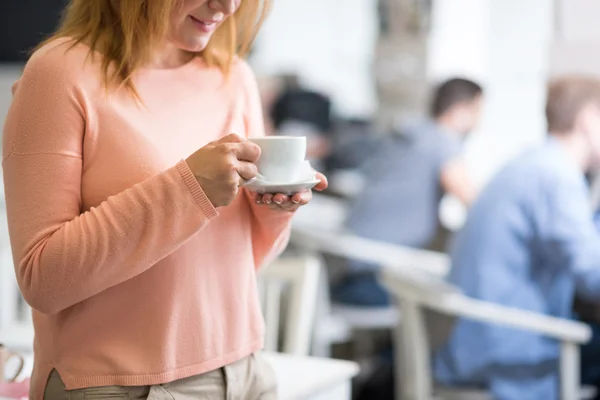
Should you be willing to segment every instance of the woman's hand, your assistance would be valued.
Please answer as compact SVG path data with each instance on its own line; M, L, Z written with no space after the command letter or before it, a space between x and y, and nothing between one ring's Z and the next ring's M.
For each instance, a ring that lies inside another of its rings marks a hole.
M185 160L206 195L214 207L227 206L234 200L240 187L247 180L254 178L257 172L256 162L260 156L260 146L250 142L235 134L230 134L217 141L208 144L197 151Z
M301 206L308 204L312 198L312 190L306 190L292 195L291 197L280 193L276 194L262 194L264 195L257 194L255 198L256 203L265 205L272 209L277 210L293 212ZM316 179L321 181L313 188L318 191L322 191L326 189L328 185L327 178L322 173L316 172Z

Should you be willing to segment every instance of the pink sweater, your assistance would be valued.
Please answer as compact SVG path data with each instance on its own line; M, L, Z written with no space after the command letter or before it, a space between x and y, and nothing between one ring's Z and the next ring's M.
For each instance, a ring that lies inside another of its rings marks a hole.
M163 383L209 371L245 357L262 348L263 324L257 295L255 270L283 250L288 238L291 213L271 210L254 203L250 194L242 190L232 205L215 210L184 161L180 161L207 143L232 132L248 136L263 135L263 124L256 82L247 64L237 60L228 82L217 69L207 68L199 58L175 70L140 70L133 79L144 104L137 103L125 90L106 92L100 81L99 57L87 58L88 48L81 44L69 51L64 40L58 40L35 53L27 65L20 81L14 87L14 97L4 130L3 163L10 236L17 276L22 293L34 310L35 342L35 364L32 382L32 400L41 400L47 377L53 368L58 370L68 389L109 385L147 385Z

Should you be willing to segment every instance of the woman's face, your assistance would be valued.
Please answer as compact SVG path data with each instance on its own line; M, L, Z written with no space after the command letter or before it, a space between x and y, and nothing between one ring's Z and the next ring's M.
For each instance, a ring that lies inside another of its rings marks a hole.
M199 52L205 49L211 37L224 20L234 13L242 0L178 0L174 9L171 15L168 38L177 48L190 52Z

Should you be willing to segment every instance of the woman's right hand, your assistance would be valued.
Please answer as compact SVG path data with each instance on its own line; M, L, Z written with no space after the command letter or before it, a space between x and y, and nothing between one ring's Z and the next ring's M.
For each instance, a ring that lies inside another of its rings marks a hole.
M230 134L203 147L186 159L188 165L206 195L214 207L229 205L235 198L241 185L247 180L254 178L257 174L256 162L260 156L260 147L253 143L235 134Z

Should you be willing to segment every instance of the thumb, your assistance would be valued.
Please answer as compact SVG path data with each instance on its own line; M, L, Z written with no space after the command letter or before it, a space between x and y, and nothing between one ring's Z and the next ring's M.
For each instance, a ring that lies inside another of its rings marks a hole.
M328 185L328 181L325 175L319 172L317 172L316 175L316 179L320 181L315 187L315 190L320 191L327 189Z
M231 133L227 135L218 140L217 143L241 143L245 141L246 141L246 139L239 135L234 133Z

